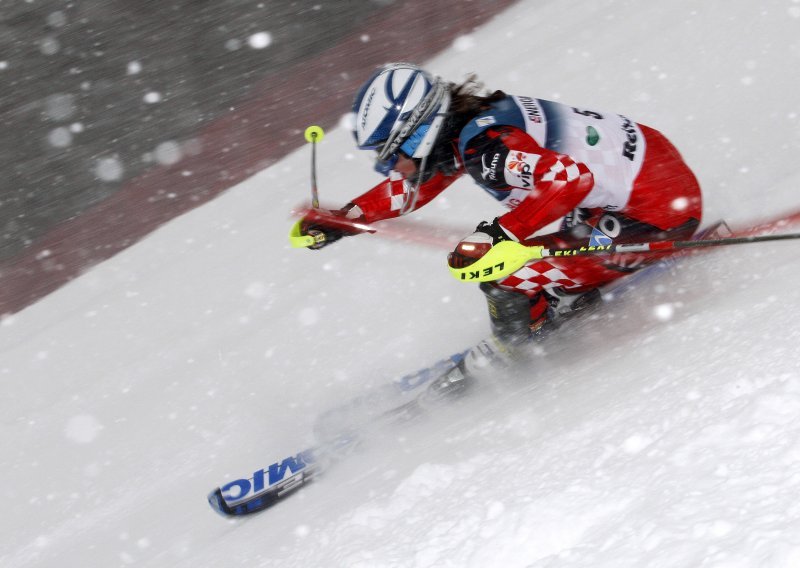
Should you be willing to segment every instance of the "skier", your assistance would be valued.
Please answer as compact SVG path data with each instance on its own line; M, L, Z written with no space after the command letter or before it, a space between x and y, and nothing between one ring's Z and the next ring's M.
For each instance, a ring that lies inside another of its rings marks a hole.
M528 245L560 247L689 238L701 223L701 193L696 178L673 146L660 132L620 115L497 91L487 96L480 95L481 86L472 75L462 84L449 83L412 64L396 63L380 67L358 92L353 105L354 134L358 148L377 152L376 169L389 177L336 212L309 211L301 223L302 234L316 235L318 249L363 230L354 226L404 215L427 204L465 173L510 211L478 225L474 233L461 240L447 259L452 268L468 267L500 241L513 240ZM507 353L550 328L559 316L600 297L597 288L651 263L654 257L619 257L590 256L534 260L508 277L479 285L488 301L494 341L483 348ZM542 229L560 219L557 231L538 236Z

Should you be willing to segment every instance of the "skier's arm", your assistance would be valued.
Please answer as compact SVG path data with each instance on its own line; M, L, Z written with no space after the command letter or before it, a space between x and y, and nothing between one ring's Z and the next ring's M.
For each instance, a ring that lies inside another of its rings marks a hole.
M587 166L567 156L543 148L527 133L515 127L489 128L467 144L464 154L467 169L476 180L501 195L508 193L507 205L514 208L499 218L499 224L516 240L523 241L531 237L534 232L565 215L579 204L591 190L594 184L593 176Z
M490 223L482 222L473 234L463 239L449 256L449 264L457 269L469 266L486 253L492 246L504 240L527 241L538 230L565 215L576 207L591 190L594 184L593 176L587 166L567 156L543 148L524 131L513 127L500 127L486 130L467 144L464 154L465 164L472 176L493 191L513 209Z
M348 216L357 217L360 222L367 223L398 217L408 202L414 200L410 194L413 190L415 184L392 171L389 178L374 187L351 202ZM420 184L414 207L406 212L419 209L431 201L458 178L460 174L452 175L446 175L438 171L428 179Z
M390 177L355 199L340 210L328 212L313 210L306 214L301 225L302 234L322 233L325 237L320 243L308 248L319 249L345 237L368 231L364 226L377 221L398 217L409 199L409 192L413 189L413 184L394 173ZM427 204L457 179L460 175L447 175L437 172L426 181L420 184L414 208L409 211L418 209Z

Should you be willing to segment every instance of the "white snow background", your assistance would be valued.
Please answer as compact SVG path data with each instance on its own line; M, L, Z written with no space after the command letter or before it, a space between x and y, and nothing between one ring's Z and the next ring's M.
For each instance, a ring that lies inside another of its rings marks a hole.
M205 500L210 489L304 448L312 442L311 427L319 412L476 342L489 332L484 301L477 287L454 281L445 268L447 245L502 210L466 178L404 224L454 226L456 235L437 248L366 234L317 252L289 249L290 208L309 196L308 146L195 211L188 213L24 311L3 319L0 328L2 451L0 458L0 565L64 567L156 566L161 567L680 567L735 568L800 566L800 324L800 242L784 242L725 248L682 262L681 269L651 279L562 335L523 376L501 376L464 403L425 420L398 428L278 507L243 521L228 521L212 512ZM453 81L474 70L489 87L623 114L667 133L694 169L705 191L706 222L724 218L736 228L800 208L800 1L522 1L425 64ZM319 186L324 204L340 205L378 181L367 155L355 152L349 131L330 130L319 148Z

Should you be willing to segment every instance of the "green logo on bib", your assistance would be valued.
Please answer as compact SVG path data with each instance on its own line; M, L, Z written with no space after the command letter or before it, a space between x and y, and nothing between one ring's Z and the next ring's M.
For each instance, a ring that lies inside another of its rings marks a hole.
M598 132L595 128L591 126L587 126L587 134L586 141L588 145L593 146L597 144L600 140L600 136Z

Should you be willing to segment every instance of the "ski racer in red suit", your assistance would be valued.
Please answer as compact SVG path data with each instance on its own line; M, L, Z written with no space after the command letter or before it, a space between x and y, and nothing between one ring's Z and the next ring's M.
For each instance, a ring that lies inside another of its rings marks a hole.
M479 95L480 86L472 76L462 85L445 82L412 64L391 64L378 69L357 94L354 104L354 134L359 148L377 152L376 168L389 177L334 214L342 219L366 224L403 215L424 206L465 173L509 210L504 215L479 224L474 233L462 240L448 258L450 265L461 269L476 261L499 241L512 240L528 245L573 246L690 238L701 221L701 193L696 178L673 146L659 131L636 123L622 115L496 91L487 97ZM538 259L509 276L480 286L487 297L494 336L501 348L512 347L540 333L561 313L600 296L596 288L633 272L653 259L593 256ZM300 225L305 234L324 233L322 246L359 231L349 224L311 211ZM557 231L540 235L543 228L560 219Z

